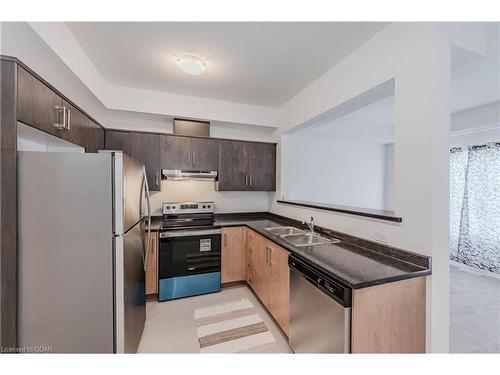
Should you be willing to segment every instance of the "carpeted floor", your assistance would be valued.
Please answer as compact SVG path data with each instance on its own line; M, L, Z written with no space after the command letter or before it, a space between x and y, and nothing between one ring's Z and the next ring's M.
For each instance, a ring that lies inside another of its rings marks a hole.
M486 271L477 270L453 262L450 268L450 353L500 353L500 275L490 273Z

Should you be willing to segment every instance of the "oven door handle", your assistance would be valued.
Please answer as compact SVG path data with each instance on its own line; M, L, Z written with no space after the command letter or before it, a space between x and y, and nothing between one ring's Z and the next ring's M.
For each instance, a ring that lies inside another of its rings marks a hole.
M199 236L212 235L221 234L221 229L208 229L206 230L189 230L169 231L161 232L160 234L160 238L171 238L180 237L195 236Z

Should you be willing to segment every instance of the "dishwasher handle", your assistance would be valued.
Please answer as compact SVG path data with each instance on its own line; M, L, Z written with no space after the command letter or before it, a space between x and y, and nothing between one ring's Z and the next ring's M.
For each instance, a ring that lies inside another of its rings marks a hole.
M314 267L292 256L289 256L289 266L291 270L297 272L302 277L310 283L325 293L345 307L351 307L352 299L352 290L338 281L326 275L322 272L313 268Z

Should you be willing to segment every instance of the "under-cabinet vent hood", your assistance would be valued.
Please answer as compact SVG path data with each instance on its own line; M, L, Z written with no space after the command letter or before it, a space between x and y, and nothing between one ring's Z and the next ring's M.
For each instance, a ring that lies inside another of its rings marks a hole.
M217 171L198 171L176 170L171 170L163 169L162 171L163 179L179 181L188 180L210 181L214 181L217 177Z

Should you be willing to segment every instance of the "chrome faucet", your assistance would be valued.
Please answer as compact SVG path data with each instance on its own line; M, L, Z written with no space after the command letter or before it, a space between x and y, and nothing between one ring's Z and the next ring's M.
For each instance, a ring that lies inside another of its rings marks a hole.
M314 235L314 220L312 216L311 215L310 222L308 223L304 223L306 222L302 221L302 224L307 224L309 228L311 234Z

